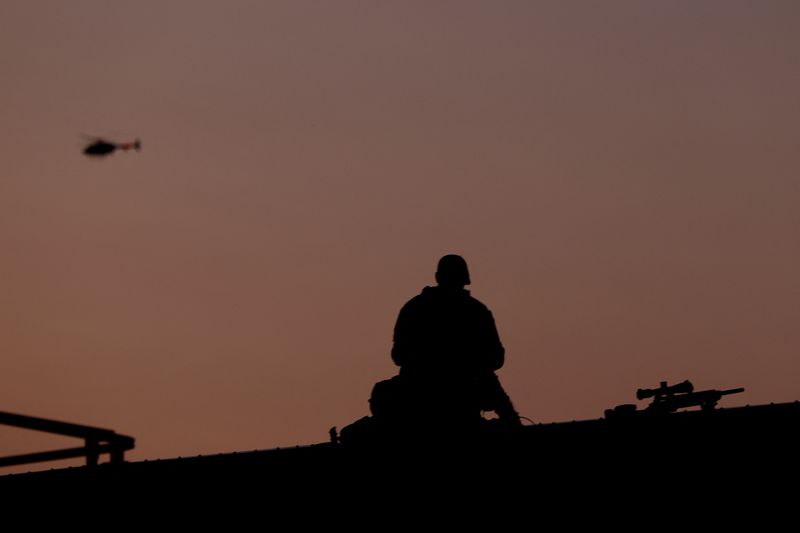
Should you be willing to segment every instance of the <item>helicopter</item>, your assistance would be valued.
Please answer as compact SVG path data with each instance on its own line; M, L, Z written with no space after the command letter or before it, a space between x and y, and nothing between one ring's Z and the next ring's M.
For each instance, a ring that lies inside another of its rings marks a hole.
M83 149L84 154L91 157L104 157L118 149L128 151L126 150L134 149L137 151L141 150L141 142L139 138L131 142L127 142L117 143L109 141L99 137L95 137L92 142Z

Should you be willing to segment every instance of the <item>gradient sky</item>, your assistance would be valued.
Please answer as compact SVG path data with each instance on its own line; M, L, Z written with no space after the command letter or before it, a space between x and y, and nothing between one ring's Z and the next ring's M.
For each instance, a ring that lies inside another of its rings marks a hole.
M540 422L600 417L606 407L635 401L635 389L688 378L699 388L747 388L723 406L800 400L800 150L800 4L793 1L402 1L2 1L0 14L0 410L111 428L138 439L130 459L160 458L325 442L328 429L367 415L371 386L397 372L389 357L393 324L401 305L432 281L436 262L443 253L462 253L472 269L472 293L492 309L508 356L500 377L522 414ZM0 455L75 445L75 441L0 427ZM141 136L144 149L93 161L82 155L83 133L125 142Z

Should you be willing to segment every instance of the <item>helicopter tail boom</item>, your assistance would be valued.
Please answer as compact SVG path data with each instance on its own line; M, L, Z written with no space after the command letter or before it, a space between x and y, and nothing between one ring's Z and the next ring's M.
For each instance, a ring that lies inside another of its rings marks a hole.
M121 143L117 144L117 147L123 150L127 150L134 149L137 151L141 151L141 140L137 139L132 142Z

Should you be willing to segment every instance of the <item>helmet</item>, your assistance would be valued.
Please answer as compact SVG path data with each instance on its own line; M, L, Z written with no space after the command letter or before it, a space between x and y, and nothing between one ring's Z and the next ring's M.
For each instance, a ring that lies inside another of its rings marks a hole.
M437 266L436 277L437 282L441 285L457 285L462 286L471 284L468 268L466 262L461 256L450 254L442 257L439 261Z

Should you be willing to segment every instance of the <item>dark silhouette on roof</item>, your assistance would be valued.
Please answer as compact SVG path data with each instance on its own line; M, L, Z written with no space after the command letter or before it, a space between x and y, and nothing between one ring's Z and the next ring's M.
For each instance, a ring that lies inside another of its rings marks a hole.
M400 367L399 375L376 384L369 402L372 414L329 434L330 441L288 448L126 463L121 453L133 447L133 438L105 430L7 414L5 421L26 428L54 430L88 439L80 455L87 455L88 466L0 476L0 493L6 506L76 502L79 510L101 502L127 520L131 516L153 520L179 518L184 529L195 524L207 528L208 516L261 524L281 524L278 517L296 522L309 516L337 528L359 523L358 517L380 516L383 521L367 520L371 528L400 518L413 519L416 526L444 518L450 526L488 517L493 529L536 523L545 515L557 522L579 517L595 528L604 522L616 526L641 515L660 526L664 520L714 519L716 525L751 511L760 520L796 517L796 497L791 488L800 475L800 402L726 408L717 405L743 388L696 390L690 381L637 391L637 400L653 399L644 409L628 403L606 410L603 418L545 424L523 425L493 372L503 365L505 354L490 311L462 288L471 281L465 262L459 256L444 256L437 270L437 287L429 287L403 307L397 321L392 357ZM112 454L109 463L97 464L100 450ZM484 419L480 410L495 410L500 418ZM97 440L111 447L99 450Z
M370 399L371 417L367 417L342 430L342 440L376 437L378 431L407 435L421 428L430 436L470 431L481 424L483 411L495 411L502 423L512 426L521 424L518 415L494 372L503 366L505 354L492 314L484 304L472 296L465 288L471 281L466 261L459 255L446 255L439 260L435 276L438 285L425 288L402 307L395 325L391 357L400 368L399 375L375 384Z

